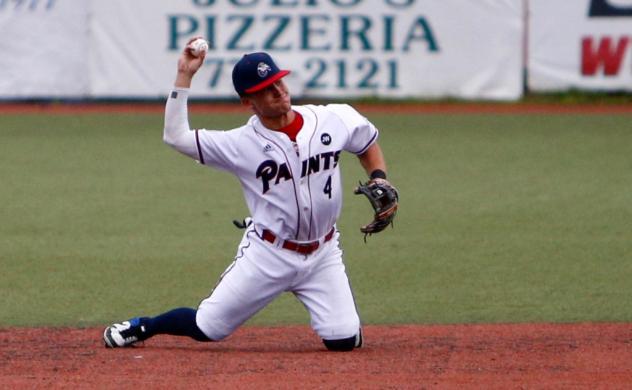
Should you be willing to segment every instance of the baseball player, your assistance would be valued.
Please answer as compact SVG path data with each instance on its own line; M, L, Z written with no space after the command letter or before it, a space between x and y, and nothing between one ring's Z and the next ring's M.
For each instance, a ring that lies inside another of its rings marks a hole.
M283 77L291 71L279 69L267 53L248 53L234 66L232 77L234 87L243 104L255 113L244 126L227 131L189 129L187 99L193 76L203 63L205 54L195 58L187 45L179 60L175 85L167 100L165 113L164 142L203 165L230 172L237 177L242 187L250 215L241 225L245 230L233 261L224 272L209 297L203 299L197 308L178 308L154 317L138 317L106 327L103 336L106 348L125 347L159 334L187 336L198 341L218 341L224 339L283 292L291 292L303 303L310 315L312 328L322 339L327 349L337 351L350 351L362 345L362 332L360 320L342 258L336 221L340 214L342 201L340 155L343 150L357 155L362 166L374 182L386 183L386 167L382 152L377 142L378 134L377 128L350 106L342 104L293 106Z

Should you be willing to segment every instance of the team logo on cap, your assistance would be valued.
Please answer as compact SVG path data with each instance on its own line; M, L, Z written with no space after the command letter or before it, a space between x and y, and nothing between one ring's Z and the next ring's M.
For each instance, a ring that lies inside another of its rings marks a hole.
M260 62L257 67L257 71L258 75L262 78L266 77L269 72L271 71L271 67L266 63L264 62Z
M327 133L323 133L321 136L321 141L324 145L328 145L330 144L332 140L331 136Z

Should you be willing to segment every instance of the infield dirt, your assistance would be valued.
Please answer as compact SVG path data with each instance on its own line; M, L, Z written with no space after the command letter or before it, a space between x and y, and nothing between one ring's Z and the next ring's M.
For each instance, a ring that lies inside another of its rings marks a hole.
M185 338L157 336L139 347L120 349L105 349L101 339L102 329L42 328L7 328L0 330L0 387L15 389L38 388L170 388L255 388L259 389L298 388L346 388L379 389L470 388L501 389L521 388L582 389L628 389L632 381L632 324L585 324L456 325L438 326L365 326L365 347L350 353L327 352L316 335L306 326L278 327L243 327L226 340L218 343L197 343Z

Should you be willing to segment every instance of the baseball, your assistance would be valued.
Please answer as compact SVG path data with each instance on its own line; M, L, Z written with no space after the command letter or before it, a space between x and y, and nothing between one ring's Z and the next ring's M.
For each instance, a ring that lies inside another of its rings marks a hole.
M204 39L202 38L198 38L189 44L190 53L195 57L199 57L203 55L207 52L209 47L208 42Z

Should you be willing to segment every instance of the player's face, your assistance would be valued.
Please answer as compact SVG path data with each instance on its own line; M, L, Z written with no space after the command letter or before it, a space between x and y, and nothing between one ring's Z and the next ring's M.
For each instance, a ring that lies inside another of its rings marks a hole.
M255 113L260 116L269 117L275 117L283 115L287 113L291 110L291 101L288 88L281 78L269 86L261 90L251 94L244 98L247 104L249 104Z

